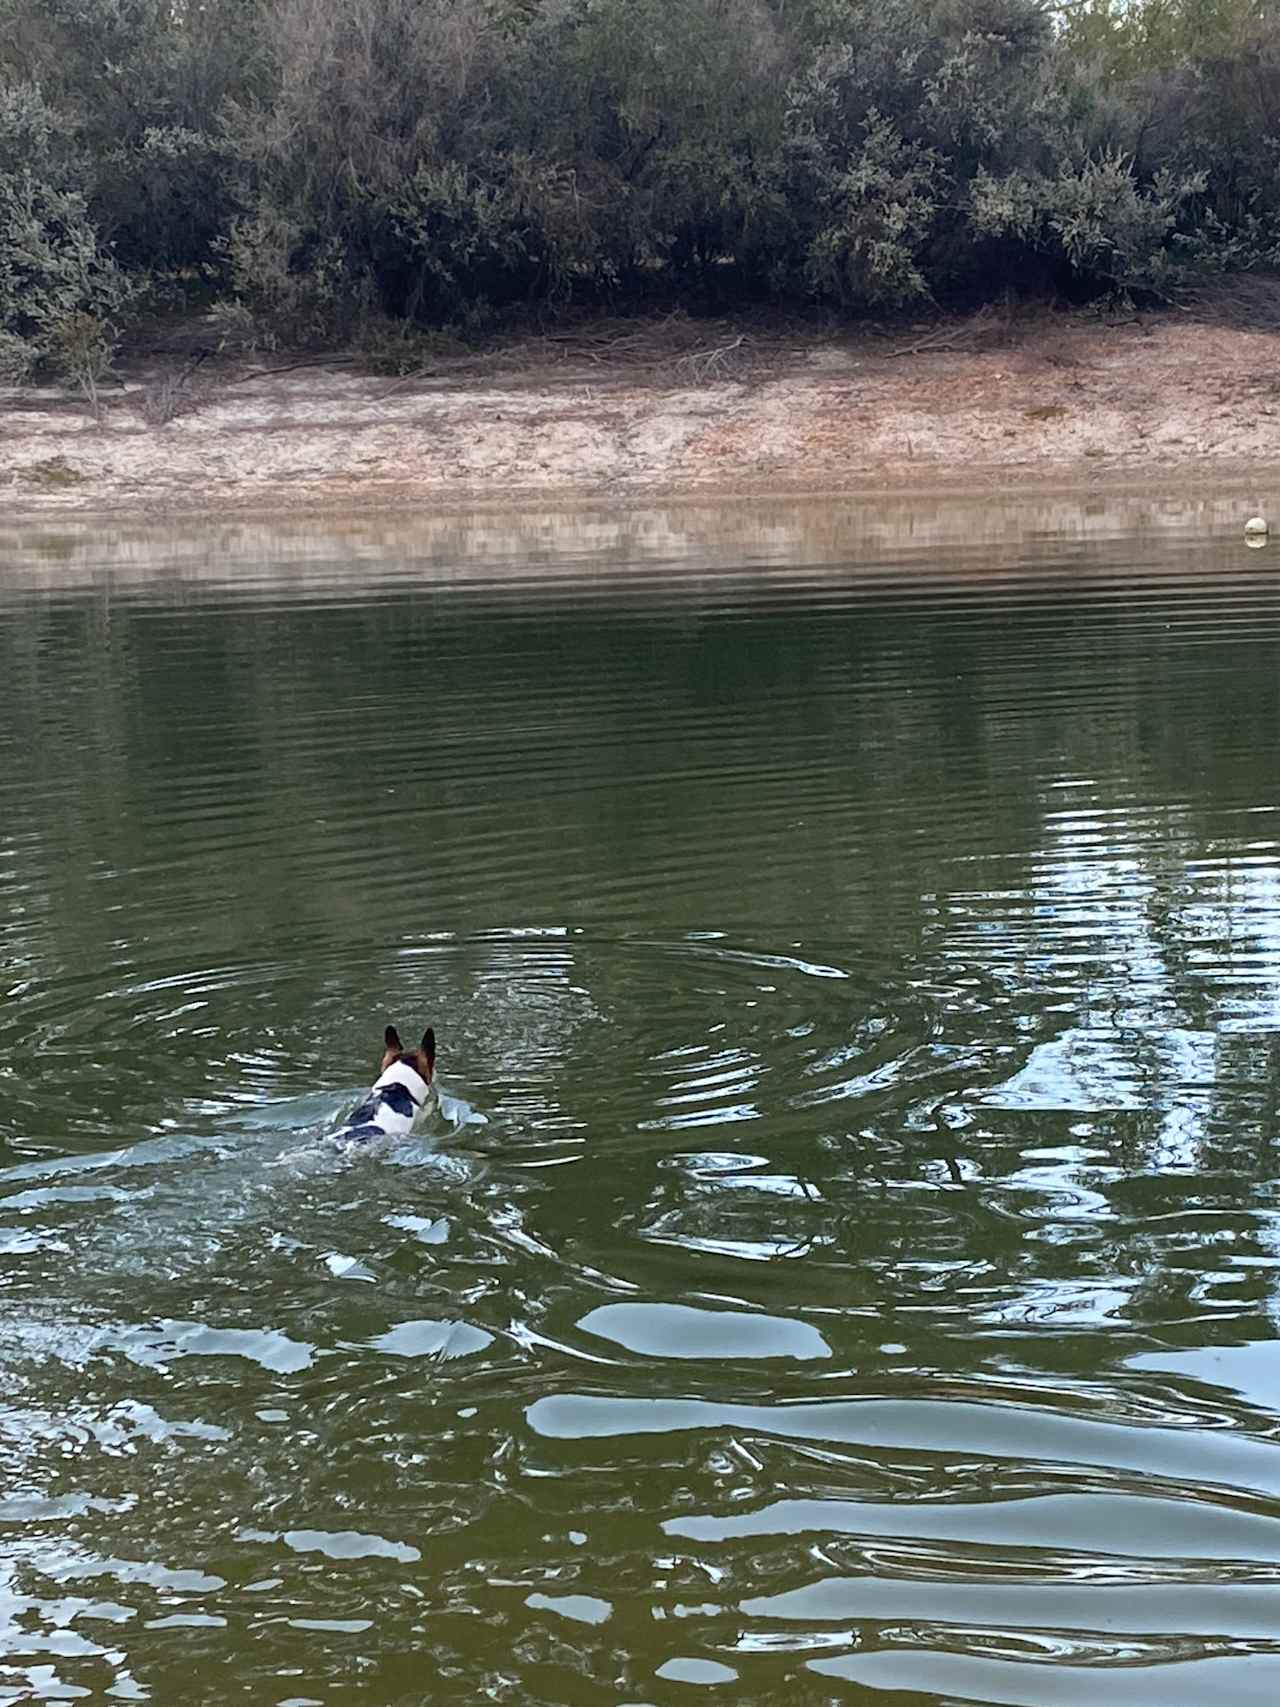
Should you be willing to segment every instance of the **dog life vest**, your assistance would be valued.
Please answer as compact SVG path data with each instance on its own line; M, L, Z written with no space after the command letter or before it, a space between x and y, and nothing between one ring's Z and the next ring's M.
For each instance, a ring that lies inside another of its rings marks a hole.
M402 1060L393 1063L377 1080L365 1100L352 1112L343 1128L334 1135L338 1142L364 1143L382 1138L406 1136L430 1094L429 1086L414 1067Z

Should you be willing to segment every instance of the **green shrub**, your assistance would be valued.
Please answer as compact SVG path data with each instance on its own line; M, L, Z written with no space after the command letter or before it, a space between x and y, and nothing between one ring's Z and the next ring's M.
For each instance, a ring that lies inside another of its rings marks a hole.
M899 308L932 295L922 261L947 186L940 156L919 142L907 142L891 121L873 109L864 117L862 145L850 147L842 171L829 177L818 194L821 217L808 249L808 276L818 294L848 307Z
M583 265L591 247L570 175L519 156L485 162L485 168L467 169L455 164L420 168L403 190L388 202L377 259L384 308L412 319L465 326L479 324L492 307L517 303L554 305L568 299L576 266Z
M681 288L705 289L725 263L747 259L767 266L787 224L777 169L788 79L801 62L801 44L786 28L784 11L755 0L568 0L545 10L523 44L528 68L514 89L515 131L529 155L559 161L571 170L590 211L595 242L585 260L595 279L636 287L665 270Z
M171 0L0 0L0 78L37 85L57 114L60 136L72 139L82 167L79 183L92 221L123 267L135 272L183 273L215 265L215 247L229 225L231 145L222 120L232 99L245 100L258 86L261 58L258 39L264 0L200 0L200 4L175 6Z
M131 295L131 285L99 240L82 193L73 186L77 165L62 149L56 118L37 91L21 84L0 89L0 370L11 380L24 378L39 365L74 369L77 381L97 363L89 361L85 327L90 320L98 329L95 341L106 348L114 344L114 324Z
M1020 290L1168 289L1187 269L1275 265L1280 255L1280 15L1264 0L1086 0L1056 9L1044 0L200 0L0 0L0 373L55 359L58 317L86 314L111 333L131 291L151 287L166 302L222 296L225 335L254 343L334 341L389 319L469 330L512 312L544 315L582 304L721 306L734 300L820 301L850 312L965 303Z
M842 0L823 12L825 34L789 93L786 151L792 198L807 213L806 276L819 294L849 307L894 307L963 290L981 256L969 218L969 188L980 173L1008 170L1016 160L1045 149L1044 68L1051 41L1044 13L1032 0Z
M978 233L1016 237L1031 248L1060 260L1076 274L1099 280L1121 290L1139 287L1160 292L1178 280L1184 271L1169 244L1182 208L1205 188L1204 174L1178 181L1162 172L1148 188L1137 183L1130 162L1116 155L1105 155L1075 168L1063 164L1053 176L1021 171L999 179L980 173L973 186L973 221Z

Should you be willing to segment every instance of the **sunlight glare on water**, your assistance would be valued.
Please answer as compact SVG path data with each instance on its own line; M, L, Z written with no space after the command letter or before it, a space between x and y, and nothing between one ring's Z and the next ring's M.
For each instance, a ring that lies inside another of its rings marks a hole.
M1092 509L1060 506L766 506L363 523L9 536L0 587L0 1700L367 1703L976 1702L1031 1707L1261 1707L1280 1698L1280 1185L1280 575L1206 511ZM412 1140L364 1155L325 1141L373 1078L385 1022L439 1036L441 1105Z

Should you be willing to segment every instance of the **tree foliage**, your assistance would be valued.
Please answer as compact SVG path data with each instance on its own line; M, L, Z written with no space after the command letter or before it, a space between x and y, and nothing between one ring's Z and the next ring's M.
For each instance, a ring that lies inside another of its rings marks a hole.
M1280 244L1280 0L953 0L199 0L0 0L0 365L11 374L51 360L92 321L108 342L128 300L158 286L216 298L295 340L342 337L369 321L467 328L508 312L545 314L588 303L824 302L849 311L964 302L1011 290L1171 290L1190 267L1274 265Z
M80 160L68 146L57 115L33 83L0 84L0 379L21 379L41 363L74 367L76 358L92 347L110 348L113 320L127 300L129 284L100 240L88 210ZM100 354L91 363L100 367Z

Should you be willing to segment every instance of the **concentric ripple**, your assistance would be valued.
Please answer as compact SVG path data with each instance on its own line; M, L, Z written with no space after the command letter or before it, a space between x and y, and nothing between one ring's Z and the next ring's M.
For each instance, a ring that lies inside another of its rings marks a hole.
M913 551L873 522L768 515L750 540L736 511L719 554L683 525L432 523L420 545L391 532L273 545L258 531L164 541L151 579L136 540L15 561L0 612L0 1701L621 1703L890 1701L1260 1707L1280 1697L1280 1177L1275 1138L1280 872L1272 735L1280 708L1280 587L1269 564L1160 522L1122 539L1082 513L1071 539L984 516L980 543L931 511ZM326 1139L374 1075L385 1023L438 1032L440 1105L410 1142L353 1156Z

